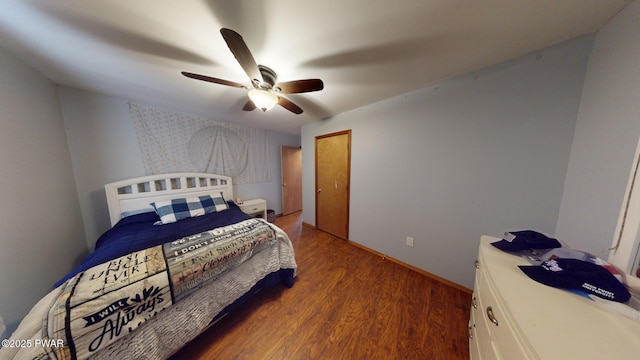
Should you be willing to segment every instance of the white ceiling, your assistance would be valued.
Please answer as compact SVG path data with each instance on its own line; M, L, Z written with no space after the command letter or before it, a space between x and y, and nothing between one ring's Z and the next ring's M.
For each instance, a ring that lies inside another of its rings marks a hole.
M325 118L517 57L597 30L632 0L316 0L222 1L128 0L0 0L0 46L16 54L55 83L115 96L145 104L298 135L303 123ZM258 63L269 66L277 72L279 81L321 77L325 85L324 91L286 96L305 110L297 116L278 106L265 114L260 111L247 112L240 110L247 99L245 90L186 78L179 73L187 71L248 84L248 78L231 53L219 32L220 27L230 28L241 34Z

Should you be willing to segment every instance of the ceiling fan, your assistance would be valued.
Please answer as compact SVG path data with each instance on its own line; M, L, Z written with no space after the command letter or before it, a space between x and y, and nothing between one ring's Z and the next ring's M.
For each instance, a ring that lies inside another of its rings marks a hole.
M248 93L249 99L242 109L246 111L251 111L257 108L266 111L270 109L277 104L290 111L296 114L301 114L303 111L299 106L278 94L292 94L319 91L324 88L323 80L317 79L308 79L283 82L277 82L277 75L272 69L266 66L257 64L241 35L231 29L223 28L220 31L226 43L240 65L251 80L251 87L245 85L237 82L217 78L188 72L181 72L184 76L195 79L219 84L229 86L247 89Z

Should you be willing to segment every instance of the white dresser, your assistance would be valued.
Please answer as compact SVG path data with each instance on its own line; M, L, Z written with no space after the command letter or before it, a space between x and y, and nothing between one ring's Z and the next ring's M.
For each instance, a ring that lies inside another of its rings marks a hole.
M480 243L469 327L469 341L471 359L501 359L505 360L524 359L567 359L627 360L640 358L640 323L606 312L589 299L567 291L540 284L529 278L519 269L517 265L530 265L525 259L501 251L489 244L501 239L483 236Z

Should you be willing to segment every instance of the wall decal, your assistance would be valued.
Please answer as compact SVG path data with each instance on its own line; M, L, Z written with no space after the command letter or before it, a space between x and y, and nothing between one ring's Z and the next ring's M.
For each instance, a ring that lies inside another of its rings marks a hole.
M145 169L147 175L176 172L208 172L232 176L235 184L270 182L268 142L269 131L226 122L217 121L203 117L164 110L129 102L130 112L135 129Z
M234 131L221 126L207 126L197 131L189 141L188 146L189 157L192 163L199 171L218 174L224 174L235 178L240 175L245 171L248 160L248 147L245 141Z

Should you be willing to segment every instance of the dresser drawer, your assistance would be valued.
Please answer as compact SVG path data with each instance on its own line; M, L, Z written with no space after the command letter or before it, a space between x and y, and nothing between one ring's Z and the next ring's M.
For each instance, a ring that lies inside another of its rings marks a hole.
M470 318L468 326L469 346L470 356L470 360L478 360L482 359L480 352L481 344L488 339L488 335L484 333L478 333L477 326L478 306L477 299L475 291L472 296L472 302L470 314Z
M496 296L496 292L491 282L485 272L480 271L478 287L477 291L478 309L476 309L476 333L480 333L480 326L486 327L491 339L490 343L496 347L500 359L529 359L525 351L520 345L520 340L516 337L513 326L504 310L504 306L501 299Z

